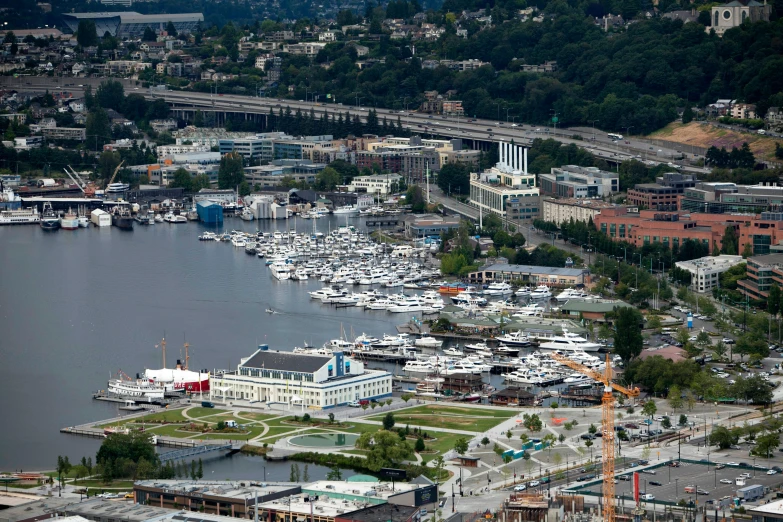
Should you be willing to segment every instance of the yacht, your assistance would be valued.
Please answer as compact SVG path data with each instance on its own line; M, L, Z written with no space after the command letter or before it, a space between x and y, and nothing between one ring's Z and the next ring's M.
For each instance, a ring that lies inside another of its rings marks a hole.
M287 280L291 278L291 265L284 262L275 262L269 266L270 272L276 279L281 280Z
M39 221L41 228L45 230L56 230L60 228L60 221L57 215L54 211L51 202L47 201L43 203L43 211L41 217Z
M163 216L163 220L166 222L176 224L187 223L187 217L182 215L176 215L170 212Z
M305 270L300 267L295 269L295 271L291 274L290 278L294 280L302 281L310 279L309 278L309 277Z
M514 294L518 297L530 297L531 292L530 288L526 286L521 286Z
M249 207L244 207L240 215L240 218L245 221L252 221L256 218L252 211Z
M581 290L570 288L565 290L556 296L557 301L561 302L565 302L571 299L587 299L592 297L589 294Z
M131 397L149 400L159 400L164 398L165 391L163 387L156 385L145 379L129 380L121 377L111 379L108 383L108 392L114 394L124 397Z
M588 376L580 373L572 373L564 379L563 383L570 384L579 384L593 381Z
M452 301L457 305L462 304L478 304L478 306L483 306L487 304L487 300L486 299L471 292L467 291L463 291L452 297Z
M125 183L110 183L106 188L106 193L121 193L129 190L129 184Z
M247 243L245 237L241 235L236 235L232 237L231 241L234 247L244 248L245 247Z
M530 299L548 299L552 297L552 294L549 288L545 285L540 285L530 292Z
M511 347L518 346L522 347L530 345L530 341L528 337L521 331L513 331L497 337L498 341L506 345Z
M511 316L514 317L520 317L543 316L545 309L536 303L532 303L520 309Z
M505 282L497 282L495 283L491 283L483 292L484 295L495 296L511 295L513 292L511 285Z
M543 349L556 350L560 350L564 352L572 352L577 351L594 352L599 350L603 345L591 342L583 338L576 334L570 332L564 327L562 336L555 336L538 346Z
M460 358L464 357L464 353L459 350L459 349L452 347L451 347L444 350L443 349L443 353L447 356L459 357Z
M403 371L409 373L421 373L428 374L433 373L435 369L432 364L427 361L417 360L412 360L407 362L403 368Z
M437 339L428 335L424 335L414 341L414 345L419 347L434 348L441 348L443 341Z
M339 215L359 215L359 209L352 205L344 205L346 206L336 207L332 214Z
M506 345L501 343L494 351L496 353L500 355L512 356L516 356L519 352L519 348L510 347Z

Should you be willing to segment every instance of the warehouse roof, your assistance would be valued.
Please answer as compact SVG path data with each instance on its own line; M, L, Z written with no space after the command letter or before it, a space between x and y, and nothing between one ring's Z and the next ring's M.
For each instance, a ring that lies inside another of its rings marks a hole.
M632 305L619 300L589 300L571 299L561 306L561 310L579 312L585 312L604 313L612 311L615 307L631 307Z
M481 272L492 272L531 273L552 275L575 276L579 276L586 272L586 269L569 268L536 266L528 265L504 264L496 264L480 269Z

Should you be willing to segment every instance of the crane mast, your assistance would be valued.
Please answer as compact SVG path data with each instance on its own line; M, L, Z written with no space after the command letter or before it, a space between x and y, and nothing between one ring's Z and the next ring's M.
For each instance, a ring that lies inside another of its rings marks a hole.
M613 391L615 390L629 397L637 397L639 393L639 388L627 388L611 381L613 377L611 364L608 353L606 357L604 373L600 373L557 353L553 353L552 358L574 370L602 383L604 387L602 398L602 435L603 513L605 522L615 522L615 494L614 481L615 459L615 445L614 400Z

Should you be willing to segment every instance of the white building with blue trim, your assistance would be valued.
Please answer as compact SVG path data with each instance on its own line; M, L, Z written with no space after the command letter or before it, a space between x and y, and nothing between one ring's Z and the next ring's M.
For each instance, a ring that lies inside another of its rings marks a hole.
M366 369L363 363L336 351L331 356L294 353L269 350L268 345L260 345L257 351L249 357L242 359L235 372L230 372L210 377L210 388L213 399L244 400L283 404L311 409L324 409L347 404L354 400L377 399L392 397L392 380L390 372Z

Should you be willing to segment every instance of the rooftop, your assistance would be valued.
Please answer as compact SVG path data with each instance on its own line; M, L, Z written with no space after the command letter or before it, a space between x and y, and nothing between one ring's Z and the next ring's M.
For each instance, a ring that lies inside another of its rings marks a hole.
M783 500L776 500L762 505L749 507L748 510L753 515L757 514L772 515L776 515L779 519L783 513Z
M209 496L245 500L253 499L257 495L262 498L267 495L289 491L299 491L299 485L283 483L264 483L248 481L203 481L173 480L149 480L135 482L136 487L163 489L185 495Z
M146 522L150 521L161 522L229 522L236 519L232 517L175 510L161 507L147 506L126 502L121 502L104 499L97 499L80 502L72 503L60 511L72 515L80 515L90 520L113 519L120 520L124 522Z
M586 269L537 266L525 265L503 264L494 264L487 267L483 267L480 271L485 272L489 271L536 274L558 275L567 276L579 276L586 272Z
M335 481L322 480L303 486L302 493L312 493L329 496L340 495L340 498L344 498L367 501L361 497L370 497L374 499L385 500L393 496L417 489L422 486L415 484L400 482L394 483L394 490L391 483L381 482L357 482Z
M325 517L334 517L348 513L354 512L370 506L369 502L363 501L359 502L351 500L331 498L319 495L318 500L312 500L308 494L302 494L300 495L294 495L263 503L259 503L259 510L274 511L278 513L300 513L309 516L311 512L316 516Z
M274 370L291 371L309 373L314 373L329 362L332 358L305 354L296 354L289 352L283 352L264 350L259 349L247 360L241 364L241 367Z
M583 312L604 313L612 311L615 307L631 307L631 305L620 300L591 300L571 299L561 306L561 309L566 311Z
M699 269L718 268L726 269L746 261L741 256L733 255L721 255L719 256L706 256L701 258L688 261L677 262L676 266L683 269L691 271L695 271Z
M748 261L760 266L778 266L783 265L783 254L769 254L765 255L755 256L748 258Z

